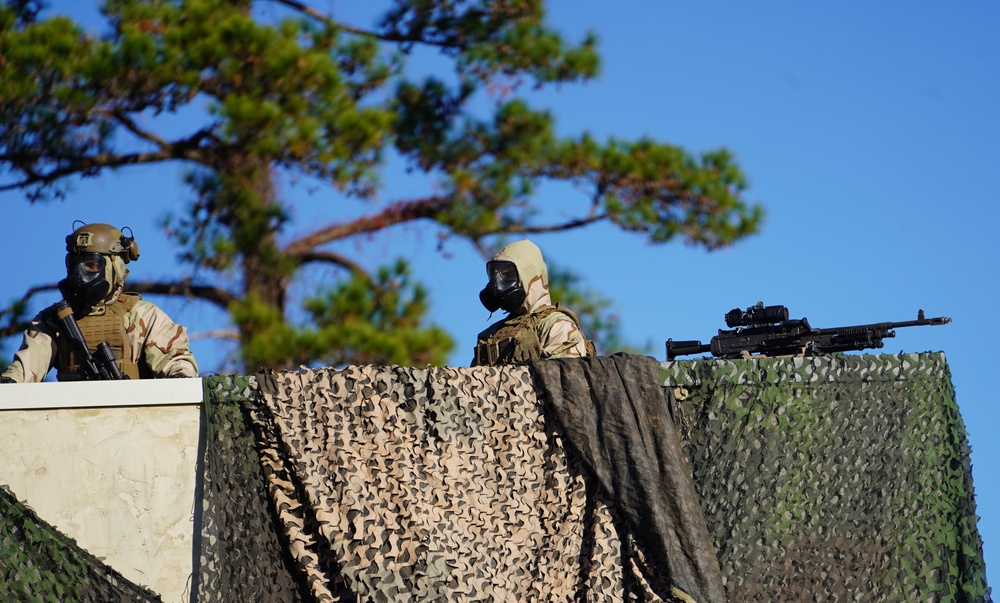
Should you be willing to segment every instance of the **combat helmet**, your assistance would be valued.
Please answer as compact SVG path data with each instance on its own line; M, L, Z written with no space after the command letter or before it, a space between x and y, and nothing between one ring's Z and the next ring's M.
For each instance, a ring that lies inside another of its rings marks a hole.
M129 272L125 265L139 257L139 249L128 227L129 235L125 235L121 230L108 224L101 223L83 224L80 220L73 223L74 230L66 239L66 260L67 278L59 282L59 288L65 299L78 311L112 299L120 290Z
M126 264L139 258L139 248L133 236L127 236L119 229L106 223L98 223L86 224L76 227L79 220L73 223L75 230L66 237L66 249L68 254L81 253L95 253L121 257ZM125 227L128 231L131 235L131 228Z

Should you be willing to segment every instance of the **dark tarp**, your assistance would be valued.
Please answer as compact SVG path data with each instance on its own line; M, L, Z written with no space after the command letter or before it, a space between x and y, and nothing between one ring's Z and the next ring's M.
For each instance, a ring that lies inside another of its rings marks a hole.
M721 602L725 600L719 567L670 409L668 398L658 384L659 366L653 358L623 355L608 357L538 360L530 363L539 391L553 409L570 442L580 454L607 494L628 517L634 535L659 556L672 581L696 601Z

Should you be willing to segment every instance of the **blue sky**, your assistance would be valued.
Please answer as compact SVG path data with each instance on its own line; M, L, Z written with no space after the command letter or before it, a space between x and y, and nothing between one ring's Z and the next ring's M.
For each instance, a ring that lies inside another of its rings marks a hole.
M1000 256L1000 208L995 179L1000 157L1000 4L979 0L956 3L893 0L876 3L687 3L648 0L623 3L559 0L550 5L551 22L575 40L590 28L600 35L603 69L597 81L528 95L534 104L551 109L565 135L587 130L599 138L648 136L701 152L723 146L733 151L750 179L749 199L761 202L769 213L761 235L713 254L677 243L657 246L604 227L534 238L548 259L583 275L586 285L615 300L627 339L649 344L661 360L665 339L707 339L722 326L725 311L755 303L783 304L818 327L913 319L921 307L930 316L952 316L951 326L901 329L883 351L945 351L973 450L973 472L990 584L997 584L1000 549L1000 439L993 436L998 414L994 392L1000 299L996 263ZM179 207L186 194L176 166L139 168L79 183L65 202L31 207L17 194L4 193L6 253L14 255L2 290L8 301L29 287L62 277L63 239L76 219L131 226L141 246L142 258L132 266L134 278L149 279L177 274L174 253L157 223L166 210ZM388 238L352 242L375 264L405 252L432 293L434 321L450 330L459 343L451 364L467 365L476 333L489 323L476 295L484 282L483 264L472 249L454 241L439 253L433 231L409 225ZM295 232L299 234L340 214L324 191L286 190L297 205ZM224 317L193 302L157 300L196 336L226 326ZM538 202L556 213L565 203L585 203L581 193L563 187L541 187ZM211 339L198 338L193 345L204 370L216 370L224 354ZM317 2L365 25L355 3ZM389 171L384 200L413 193ZM3 340L3 355L13 354L18 341ZM55 7L82 9L65 0Z

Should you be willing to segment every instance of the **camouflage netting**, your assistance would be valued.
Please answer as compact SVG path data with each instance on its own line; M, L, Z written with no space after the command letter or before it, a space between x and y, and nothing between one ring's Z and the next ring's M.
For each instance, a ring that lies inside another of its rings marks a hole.
M5 602L22 602L153 603L161 600L157 594L133 583L80 547L71 539L37 517L33 510L19 501L6 487L0 486L0 563L0 592Z
M555 418L539 406L528 369L415 369L364 368L271 375L271 398L292 397L296 402L274 415L264 412L253 377L206 378L206 429L196 534L195 600L210 602L421 599L487 598L550 600L585 593L587 600L670 599L669 587L654 578L665 571L624 526L614 496L605 496ZM731 601L990 601L976 522L968 444L943 354L889 356L833 356L803 360L688 361L660 364L662 383L681 395L675 416ZM13 601L157 601L158 596L121 578L0 488L0 591ZM319 513L298 501L318 500L333 511ZM334 409L333 421L317 422L319 408ZM323 396L295 395L317 383ZM367 442L342 452L345 442ZM277 514L268 487L279 502ZM422 505L435 511L422 517Z
M697 360L661 364L662 384L679 392L679 427L687 443L686 449L732 601L854 601L877 602L916 601L990 601L975 510L968 443L943 353L912 355L836 355L805 359Z
M196 564L192 578L194 600L205 603L233 603L250 601L295 603L302 600L299 585L288 569L287 544L277 531L249 416L258 396L253 377L211 377L204 380L204 448L200 470L200 507L196 513Z
M561 428L536 396L531 374L527 367L425 368L363 366L323 370L258 374L257 378L265 408L260 411L262 456L270 489L297 562L316 601L693 601L669 581L659 558L634 537L611 497L597 485L578 456L567 445ZM655 361L649 379L660 401Z

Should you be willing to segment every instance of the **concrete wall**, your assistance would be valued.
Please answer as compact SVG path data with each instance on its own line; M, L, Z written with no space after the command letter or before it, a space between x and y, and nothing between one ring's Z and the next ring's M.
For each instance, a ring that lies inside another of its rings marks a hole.
M0 481L40 516L132 581L157 591L166 603L189 601L188 583L192 568L195 491L202 389L201 378L112 382L0 384Z

